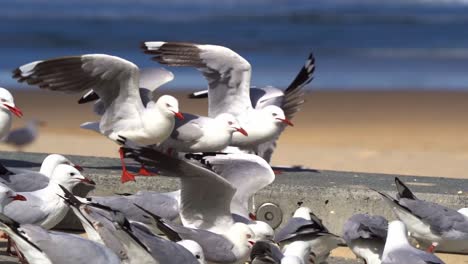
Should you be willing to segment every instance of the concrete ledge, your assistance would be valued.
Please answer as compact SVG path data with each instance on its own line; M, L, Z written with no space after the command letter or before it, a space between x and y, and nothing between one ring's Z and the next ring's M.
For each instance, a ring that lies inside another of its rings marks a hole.
M460 179L450 179L438 177L419 177L381 174L328 171L297 170L295 171L285 171L277 176L274 183L256 195L254 202L256 208L265 203L273 203L279 206L285 219L289 218L297 207L297 202L301 202L312 209L324 222L331 231L337 234L342 234L342 224L353 214L360 213L380 214L390 219L395 219L390 209L380 198L377 194L369 189L370 188L387 192L393 195L395 194L394 176L401 177L418 196L422 199L439 203L451 208L457 209L468 206L468 180ZM120 184L120 163L118 159L76 156L68 156L72 161L86 168L84 174L94 179L97 184L96 189L90 193L94 195L109 195L124 192L135 192L139 190L171 191L177 189L179 185L178 180L164 177L138 177L135 183ZM7 166L16 167L22 167L36 169L46 154L0 152L2 163ZM73 223L71 227L67 219L68 224L62 227L70 228L77 225Z

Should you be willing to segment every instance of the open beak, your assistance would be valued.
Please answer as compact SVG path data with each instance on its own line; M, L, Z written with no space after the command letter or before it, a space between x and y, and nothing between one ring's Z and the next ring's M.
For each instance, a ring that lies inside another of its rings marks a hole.
M252 245L252 247L255 243L256 242L252 240L248 240L248 243Z
M90 185L96 185L96 183L92 180L88 178L83 178L85 179L80 179L80 182Z
M182 113L180 112L173 112L175 117L179 119L180 120L184 120L184 117Z
M294 126L292 122L290 120L286 119L276 118L277 119L281 121L281 122L290 126Z
M9 112L10 111L18 117L22 117L23 115L22 111L18 108L14 106L11 106L7 104L3 104L4 106L8 108Z
M248 136L248 135L247 131L242 128L236 128L236 132L237 131L244 135L244 136Z
M257 220L257 218L255 214L251 213L249 213L249 216L250 220L255 221Z
M14 200L21 201L25 201L27 200L26 197L25 197L22 195L18 194L14 196L9 197L12 198Z
M82 172L84 170L83 167L79 166L81 165L74 164L73 167L79 171Z

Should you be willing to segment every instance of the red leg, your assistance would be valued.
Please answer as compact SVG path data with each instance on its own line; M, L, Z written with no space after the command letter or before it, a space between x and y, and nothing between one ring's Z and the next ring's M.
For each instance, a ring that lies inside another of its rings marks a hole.
M438 245L438 243L436 242L434 242L428 247L427 252L432 253L434 253L436 248Z
M277 169L273 170L273 171L275 175L279 175L283 173L283 171L278 169Z
M138 173L139 175L148 176L157 176L157 174L150 171L149 171L142 163Z
M122 148L120 148L119 151L122 168L121 182L124 183L128 182L129 181L135 181L135 175L129 172L126 167L124 159L124 153Z

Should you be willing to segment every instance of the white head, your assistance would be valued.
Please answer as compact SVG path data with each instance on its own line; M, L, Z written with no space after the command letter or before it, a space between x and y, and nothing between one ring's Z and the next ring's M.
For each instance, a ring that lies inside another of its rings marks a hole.
M285 117L285 113L284 112L280 107L273 105L269 105L262 109L263 112L267 114L267 116L272 118L275 123L275 124L279 125L284 124L291 126L293 126L293 123Z
M221 122L225 125L226 125L229 131L229 132L233 133L235 132L239 132L245 136L248 136L248 134L241 126L236 118L231 114L226 113L222 113L215 117L215 119Z
M310 208L301 206L294 212L293 217L303 218L307 220L311 220L310 215L311 211Z
M177 243L185 248L191 252L198 260L198 261L200 264L204 264L205 263L205 259L202 247L196 242L192 240L184 240L177 242Z
M407 237L407 230L405 224L401 221L396 220L391 222L390 221L388 228L388 233L383 253L382 258L383 259L385 259L388 254L389 253L394 249L401 247L403 245L409 244Z
M96 184L91 180L82 175L77 169L72 166L65 164L59 164L55 169L52 174L50 178L50 184L59 184L66 188L67 190L71 191L73 187L79 183L83 183L92 185Z
M170 117L174 116L179 119L184 119L183 115L179 111L179 105L178 101L175 97L168 95L163 95L156 101L156 105L161 112L162 113L167 116Z
M21 201L26 201L26 199L24 196L17 194L12 190L8 187L6 185L0 184L0 212L4 213L3 212L4 207L11 202L16 201L14 200Z
M468 217L468 208L462 208L457 211L466 217Z
M315 263L309 259L312 257L310 256L311 250L311 244L307 242L303 241L295 241L287 245L287 246L284 250L284 259L289 260L284 263ZM303 261L301 262L295 262L292 260L299 260L299 259ZM282 262L280 263L283 263L283 259Z
M248 254L255 243L255 236L253 232L249 227L249 226L243 223L237 222L232 225L230 229L225 235L235 246L233 250L234 254L239 258L243 258Z
M253 221L253 223L247 225L249 226L249 227L253 232L255 236L255 241L264 240L272 240L274 236L274 231L270 225L262 221Z
M14 100L12 95L9 91L4 88L0 88L0 109L10 114L12 113L19 117L23 117L21 116L23 115L21 110L15 106Z
M40 173L49 177L50 179L50 177L57 166L61 164L66 164L75 167L77 170L82 171L83 169L82 167L71 162L70 160L63 156L59 154L49 154L43 161L40 169Z

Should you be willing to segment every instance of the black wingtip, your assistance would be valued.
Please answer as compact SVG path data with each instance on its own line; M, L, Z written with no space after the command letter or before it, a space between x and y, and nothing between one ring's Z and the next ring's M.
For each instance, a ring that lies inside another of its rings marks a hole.
M0 175L5 176L14 175L14 173L7 169L4 165L0 163Z
M202 92L194 92L189 94L188 97L188 98L193 99L201 99L208 98L208 92L204 91L200 91Z
M398 197L399 199L403 198L415 200L417 199L416 197L406 185L397 177L395 177L395 182L397 189L398 193Z
M135 203L134 204L135 206L143 211L155 219L158 229L166 235L169 240L176 242L181 241L182 239L177 232L171 229L164 221L161 217L151 212Z
M59 197L60 197L65 200L68 204L76 207L81 206L79 205L84 204L76 198L72 193L63 186L59 184L59 186L62 190L64 192L64 196L59 195Z
M97 94L93 91L91 91L91 92L84 95L78 100L78 104L83 104L94 101L98 100L99 98L98 94Z

